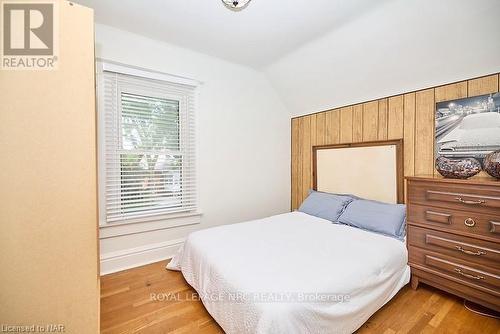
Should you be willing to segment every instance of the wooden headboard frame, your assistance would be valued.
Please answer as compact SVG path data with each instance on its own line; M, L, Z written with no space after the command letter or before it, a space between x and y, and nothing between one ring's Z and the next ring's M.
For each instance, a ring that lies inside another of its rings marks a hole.
M394 145L396 148L396 171L397 203L404 203L404 177L403 168L404 164L403 155L403 142L402 138L397 140L377 141L354 143L327 145L312 146L313 154L313 189L317 191L317 151L325 149L347 148L364 147L383 146Z

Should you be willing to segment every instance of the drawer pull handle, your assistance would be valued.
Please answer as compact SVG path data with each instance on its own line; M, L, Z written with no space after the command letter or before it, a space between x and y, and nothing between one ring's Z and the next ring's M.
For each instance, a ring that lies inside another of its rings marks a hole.
M478 276L466 273L464 273L461 269L457 268L453 269L459 274L467 278L477 280L481 280L485 278L482 276Z
M483 200L472 201L470 200L465 200L461 197L457 197L456 200L464 204L471 205L480 205L485 203L485 201Z
M477 223L473 220L475 219L469 218L467 218L464 222L465 225L469 227L474 227L476 224Z
M486 252L478 250L476 252L465 249L460 246L455 246L457 250L469 255L472 255L477 256L486 255Z

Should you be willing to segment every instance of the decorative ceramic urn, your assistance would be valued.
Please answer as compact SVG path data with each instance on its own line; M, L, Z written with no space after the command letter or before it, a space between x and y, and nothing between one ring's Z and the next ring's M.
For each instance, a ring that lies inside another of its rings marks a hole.
M436 159L436 168L440 174L446 178L465 179L473 176L477 174L482 170L481 165L479 161L473 158L453 159L449 159L441 156Z
M490 175L496 178L500 179L500 150L497 150L487 155L484 159L484 170Z

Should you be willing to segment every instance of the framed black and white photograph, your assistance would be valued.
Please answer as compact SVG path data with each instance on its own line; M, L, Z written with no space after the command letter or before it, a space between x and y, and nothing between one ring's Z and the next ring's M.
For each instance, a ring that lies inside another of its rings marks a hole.
M452 159L474 158L480 161L489 153L500 149L500 93L495 93L478 96L447 101L436 103L435 128L435 150L436 158L441 156Z

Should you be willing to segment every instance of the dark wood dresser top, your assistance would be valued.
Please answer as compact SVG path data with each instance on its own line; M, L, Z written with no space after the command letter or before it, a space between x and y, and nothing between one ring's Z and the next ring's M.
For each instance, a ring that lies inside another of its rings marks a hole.
M446 183L476 185L487 185L496 186L500 187L500 180L492 177L484 176L476 176L469 179L455 179L445 178L439 175L417 175L415 176L408 176L404 178L408 180L425 181L437 182Z

